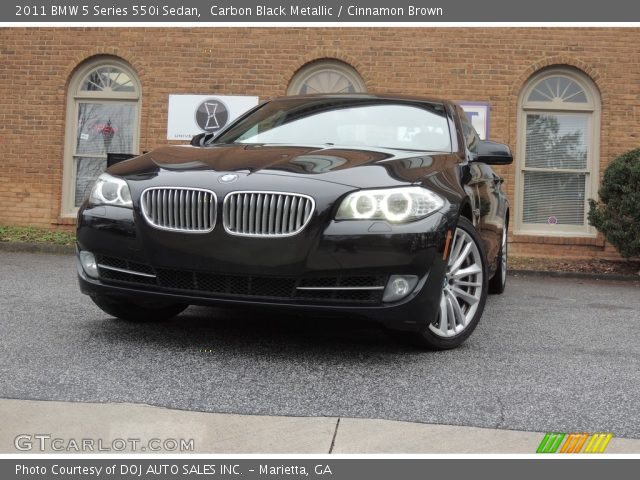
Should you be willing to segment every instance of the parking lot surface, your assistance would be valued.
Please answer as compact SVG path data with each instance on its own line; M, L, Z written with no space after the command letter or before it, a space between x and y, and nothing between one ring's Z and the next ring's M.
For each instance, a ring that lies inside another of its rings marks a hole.
M490 296L479 328L460 349L446 352L422 352L398 342L374 325L360 321L291 315L275 318L260 311L249 313L192 306L176 319L160 324L136 324L111 319L78 290L72 256L0 252L0 398L86 402L132 402L195 411L263 415L374 418L427 423L535 431L613 432L616 437L640 438L640 286L636 283L511 276L504 296Z

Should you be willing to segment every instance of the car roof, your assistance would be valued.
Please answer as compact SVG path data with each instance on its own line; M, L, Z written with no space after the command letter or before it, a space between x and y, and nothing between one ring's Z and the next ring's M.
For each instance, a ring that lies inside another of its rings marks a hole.
M335 93L331 94L316 94L304 95L282 96L273 97L268 99L270 101L276 100L299 99L320 99L324 98L329 99L353 99L392 100L396 100L408 102L420 102L442 104L453 104L454 102L440 98L404 95L400 94L386 94L382 93L378 94L370 93L349 93L345 94L339 93Z

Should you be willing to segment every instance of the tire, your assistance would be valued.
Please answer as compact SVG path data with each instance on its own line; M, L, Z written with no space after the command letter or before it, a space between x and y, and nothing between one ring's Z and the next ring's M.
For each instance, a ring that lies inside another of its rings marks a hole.
M490 294L501 294L505 291L506 285L508 261L508 251L507 236L508 224L505 223L502 236L500 250L498 254L497 261L498 266L494 275L489 281L488 290Z
M160 322L176 316L186 309L189 305L165 303L140 303L102 295L93 295L89 298L104 312L114 317L124 320L143 323L148 322Z
M473 225L467 218L460 217L455 233L451 248L447 269L443 283L440 307L435 319L428 319L424 328L417 332L408 333L410 340L420 348L432 350L445 350L455 348L462 344L473 332L481 318L486 300L488 287L486 258L482 242ZM446 325L442 323L443 314L446 318Z

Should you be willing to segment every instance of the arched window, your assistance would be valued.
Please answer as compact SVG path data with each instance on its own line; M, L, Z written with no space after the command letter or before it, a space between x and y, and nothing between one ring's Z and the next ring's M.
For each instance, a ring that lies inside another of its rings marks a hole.
M288 95L299 95L325 93L356 93L365 92L366 90L363 80L354 68L343 62L334 60L319 60L306 65L299 70L294 76L290 83L287 91Z
M111 57L102 57L85 64L76 71L71 79L67 105L63 200L62 214L72 215L87 196L96 177L107 168L107 153L137 154L139 147L139 118L140 84L131 67L121 60Z
M520 98L518 127L517 198L518 210L515 233L541 235L578 236L595 236L595 231L587 224L588 199L597 196L600 123L600 97L592 80L576 70L568 68L550 68L542 71L532 77L523 90Z

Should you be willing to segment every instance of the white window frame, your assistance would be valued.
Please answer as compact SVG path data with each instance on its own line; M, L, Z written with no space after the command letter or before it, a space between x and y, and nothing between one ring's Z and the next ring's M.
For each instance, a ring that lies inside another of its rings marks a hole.
M317 60L306 65L296 72L291 80L287 89L287 95L300 95L300 91L303 85L312 77L320 73L325 72L336 73L345 77L354 87L357 93L362 93L366 92L366 87L364 81L356 70L348 64L337 60Z
M61 205L61 218L74 218L77 214L78 208L75 204L75 197L76 167L74 158L78 124L78 107L81 103L94 102L134 103L137 107L135 113L133 140L134 151L138 151L140 136L141 86L138 77L133 69L125 62L117 58L105 56L87 62L75 71L69 84L66 113L62 192ZM80 90L83 81L91 71L106 66L112 66L122 70L130 77L134 84L135 92L84 91Z
M585 237L594 238L598 235L596 229L587 223L588 198L597 198L599 179L601 101L599 92L590 78L574 69L557 67L543 70L532 76L521 93L518 103L518 121L515 182L516 190L514 233L522 235L569 237ZM546 171L564 173L584 173L583 170L527 168L525 164L526 140L526 123L528 114L545 114L560 115L577 113L587 114L589 140L588 144L585 192L584 225L563 225L527 224L523 222L524 212L524 172L528 170L544 172ZM555 100L547 102L535 102L527 100L534 88L547 77L560 76L576 82L584 90L588 103L572 103Z

